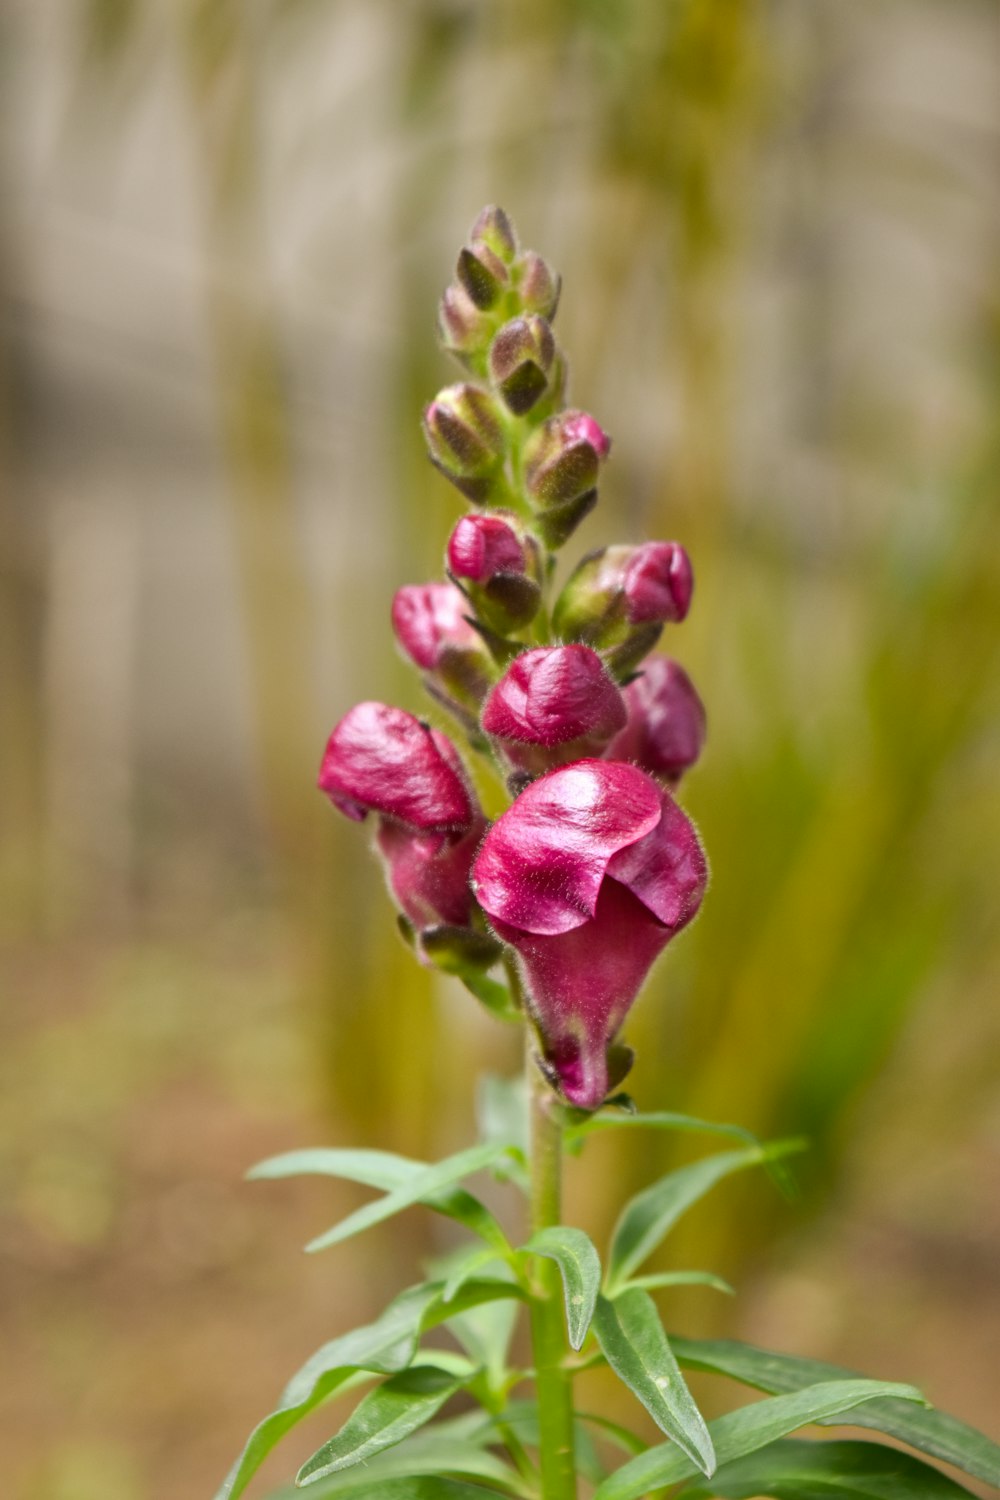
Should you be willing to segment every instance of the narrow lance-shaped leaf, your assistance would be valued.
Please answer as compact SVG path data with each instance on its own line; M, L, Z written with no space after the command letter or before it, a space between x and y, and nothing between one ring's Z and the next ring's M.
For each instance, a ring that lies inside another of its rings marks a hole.
M716 1463L712 1441L705 1423L685 1383L661 1325L655 1305L648 1293L633 1288L614 1300L599 1296L594 1314L594 1328L603 1353L610 1366L646 1408L657 1424L702 1472L711 1475Z
M402 1292L376 1321L321 1346L300 1369L285 1388L277 1408L257 1425L214 1500L237 1500L263 1462L282 1437L355 1373L361 1370L390 1375L405 1369L413 1360L421 1333L469 1309L490 1301L524 1296L522 1289L512 1282L486 1280L466 1283L449 1304L443 1304L441 1282L427 1282Z
M295 1483L302 1485L366 1461L385 1449L394 1446L429 1421L447 1400L465 1385L470 1377L458 1376L432 1365L414 1367L388 1379L362 1400L337 1434L321 1447L299 1470Z
M801 1426L841 1416L874 1397L885 1395L921 1403L923 1396L912 1386L858 1380L827 1382L794 1393L751 1404L714 1420L709 1427L719 1467L788 1435ZM625 1464L599 1486L592 1500L638 1500L649 1491L697 1477L697 1467L675 1445L661 1444Z
M350 1486L350 1493L357 1500L496 1500L497 1490L461 1480L437 1477L431 1474L384 1479L359 1478L358 1484ZM319 1484L310 1500L323 1500L326 1493L340 1493L339 1489L327 1491L324 1484ZM509 1494L516 1495L523 1492L511 1490Z
M754 1500L761 1495L777 1500L901 1500L968 1500L972 1493L936 1469L897 1448L862 1441L816 1441L785 1439L718 1470L708 1491L698 1484L683 1491L684 1500L708 1500L708 1496L734 1500Z
M323 1175L358 1183L388 1192L403 1188L429 1169L430 1164L384 1151L364 1149L312 1148L297 1150L264 1160L251 1168L247 1175L252 1180L271 1180L303 1175ZM509 1244L497 1220L481 1202L463 1188L451 1188L427 1195L421 1201L429 1208L459 1222L498 1249L509 1250Z
M620 1290L631 1273L655 1250L684 1212L720 1181L732 1173L802 1149L800 1141L784 1141L765 1146L717 1154L673 1171L634 1197L622 1211L612 1236L606 1291L610 1297Z
M581 1349L589 1328L600 1286L601 1268L598 1252L584 1231L566 1225L539 1230L526 1244L525 1251L552 1259L558 1265L563 1282L569 1342L574 1350Z
M982 1433L941 1410L917 1406L911 1402L879 1398L853 1411L851 1424L880 1431L1000 1488L1000 1446ZM732 1340L703 1341L671 1337L672 1346L680 1362L687 1367L726 1376L771 1394L798 1390L820 1381L857 1379L855 1372L831 1364L763 1350Z
M315 1252L341 1242L393 1216L404 1209L432 1197L467 1176L497 1163L510 1154L510 1148L497 1143L475 1146L420 1171L403 1184L380 1199L363 1207L306 1245L307 1251Z

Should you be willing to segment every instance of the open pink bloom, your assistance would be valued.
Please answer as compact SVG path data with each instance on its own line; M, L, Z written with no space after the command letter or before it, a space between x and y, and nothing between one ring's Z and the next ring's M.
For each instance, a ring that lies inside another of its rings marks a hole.
M342 813L359 822L372 811L380 817L375 844L385 864L389 885L400 908L419 931L442 923L461 927L468 923L473 902L467 878L485 822L468 787L458 754L448 737L400 709L369 701L350 710L331 733L320 770L319 786Z
M587 759L557 769L528 786L488 832L472 871L472 887L497 936L516 950L547 1061L557 1075L563 1096L582 1109L598 1108L608 1089L607 1051L655 958L698 911L707 880L707 865L693 825L671 797L643 772L627 764Z
M599 751L626 722L625 702L597 654L587 646L573 645L532 649L517 656L486 699L481 720L484 732L502 742L511 760L527 769L540 769L557 761Z
M655 656L648 659L641 674L624 689L629 721L608 747L606 755L609 760L630 761L673 786L697 760L704 743L706 732L706 713L698 693L685 671L676 661L664 656Z
M446 651L481 651L480 639L465 619L470 608L463 595L454 585L447 583L431 583L423 585L407 585L397 590L392 603L392 624L399 644L415 664L430 672L438 668Z

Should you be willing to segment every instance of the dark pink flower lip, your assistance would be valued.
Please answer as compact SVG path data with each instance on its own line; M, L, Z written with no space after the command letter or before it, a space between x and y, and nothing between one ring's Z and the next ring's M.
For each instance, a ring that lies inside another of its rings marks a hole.
M370 701L357 705L337 724L327 744L318 779L319 786L342 812L358 822L372 811L424 832L464 831L471 826L475 813L457 751L447 737L401 709Z
M482 725L484 731L500 740L549 748L580 740L594 741L595 749L625 725L627 715L621 693L610 678L599 656L587 646L573 645L531 649L516 657L499 683L491 691L483 708Z
M396 592L392 606L392 624L398 641L413 663L431 672L439 666L443 653L450 649L480 650L480 640L465 617L470 607L459 589L449 583L431 583L422 585L405 585Z
M488 832L472 874L477 898L488 915L520 929L539 934L564 933L585 923L594 913L600 886L612 857L650 832L661 819L659 789L640 771L628 765L587 759L556 769L528 786Z
M634 624L653 622L680 622L688 615L694 584L692 567L686 550L677 542L648 542L631 549L620 549L632 554L625 563L624 587L628 620Z
M585 759L557 769L529 785L486 834L472 871L472 887L497 936L516 951L531 1013L540 1033L547 1065L557 1075L563 1095L581 1108L598 1108L608 1088L607 1052L653 961L676 933L696 915L707 883L707 864L693 825L667 792L638 768L619 762Z

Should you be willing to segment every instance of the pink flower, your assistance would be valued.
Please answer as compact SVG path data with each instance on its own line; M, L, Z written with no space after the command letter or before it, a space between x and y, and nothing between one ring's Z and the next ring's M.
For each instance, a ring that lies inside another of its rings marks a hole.
M474 513L462 517L456 525L449 540L447 552L448 567L454 576L480 584L488 583L496 574L523 574L525 567L525 551L516 533L510 525L499 516Z
M700 698L688 675L676 661L664 656L654 656L645 663L642 673L624 689L624 695L628 711L628 723L606 749L608 760L630 761L672 786L698 760L706 737L706 713Z
M498 937L516 950L546 1058L568 1102L585 1109L598 1108L608 1089L607 1050L657 955L698 911L707 881L707 864L693 826L671 796L640 770L627 764L587 759L557 769L528 786L488 832L472 871L472 886Z
M630 548L610 548L607 555L609 562L615 554L624 553L622 586L625 594L627 618L633 624L652 622L682 621L688 613L693 589L693 573L688 555L683 546L675 542L657 542L653 541Z
M396 592L392 605L392 623L398 642L415 664L426 670L432 671L438 668L446 651L480 650L479 638L465 618L469 607L461 592L451 583L431 583L422 585L406 585Z
M486 699L481 720L484 732L501 742L512 762L529 770L543 770L559 760L578 759L583 754L600 750L626 722L626 709L621 693L608 675L597 653L582 645L534 648L517 656Z
M469 921L473 903L467 877L485 822L468 786L459 756L448 737L400 709L369 701L350 710L331 733L320 770L319 785L338 809L358 822L374 811L379 818L375 844L385 864L389 884L397 903L418 931L441 924L464 927Z

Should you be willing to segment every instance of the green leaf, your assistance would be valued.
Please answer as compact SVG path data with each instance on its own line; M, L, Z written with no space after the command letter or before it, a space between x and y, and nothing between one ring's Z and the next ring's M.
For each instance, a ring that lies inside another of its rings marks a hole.
M482 974L467 973L460 976L463 985L484 1007L494 1017L503 1021L520 1022L524 1019L522 1014L512 1001L507 987L499 981L493 980Z
M599 1254L585 1231L565 1226L540 1229L523 1248L527 1251L553 1260L558 1265L563 1283L569 1340L572 1348L577 1351L582 1347L589 1327L600 1285L601 1269Z
M349 1492L358 1500L496 1500L497 1490L461 1480L419 1475L384 1479L358 1475L357 1482L349 1485ZM341 1493L341 1488L327 1488L325 1484L319 1484L311 1494L311 1500L323 1500L326 1494ZM512 1489L507 1492L514 1495L524 1494L521 1490Z
M766 1145L756 1145L737 1151L720 1153L673 1171L636 1196L626 1205L614 1229L610 1252L606 1291L613 1298L631 1274L659 1245L683 1213L720 1181L732 1173L802 1149L799 1141L781 1141Z
M731 1296L735 1295L735 1289L723 1279L711 1273L698 1271L672 1271L630 1278L622 1289L635 1288L650 1290L682 1285L705 1285Z
M709 1428L719 1467L758 1450L809 1423L836 1418L877 1396L889 1395L906 1400L923 1401L923 1397L913 1387L863 1380L826 1382L797 1392L757 1402L714 1420ZM696 1467L675 1445L661 1444L625 1464L598 1487L593 1500L637 1500L648 1491L696 1477Z
M363 1149L313 1148L295 1151L267 1159L253 1167L247 1175L252 1180L270 1180L302 1175L324 1175L355 1182L390 1193L405 1188L430 1169L430 1164L387 1152ZM422 1198L425 1206L457 1221L499 1250L509 1251L510 1246L498 1222L485 1206L471 1194L460 1188L448 1188Z
M374 1323L355 1330L322 1346L300 1369L285 1388L277 1409L257 1425L232 1470L217 1493L216 1500L236 1500L271 1450L282 1437L358 1369L389 1375L406 1368L415 1354L423 1317L439 1296L440 1286L427 1283L402 1292Z
M599 1414L579 1411L578 1416L580 1421L597 1427L612 1443L631 1456L644 1452L650 1446L647 1442L629 1429Z
M477 1091L476 1110L480 1136L486 1142L498 1142L515 1148L526 1157L529 1149L529 1095L526 1081L521 1074L508 1079L496 1075L486 1075L481 1080Z
M498 1163L510 1153L510 1148L499 1143L486 1143L464 1150L441 1162L421 1169L401 1185L374 1202L364 1206L306 1245L306 1251L315 1252L341 1242L393 1216L404 1209L433 1197L465 1177Z
M363 1399L338 1433L313 1454L299 1470L295 1483L302 1485L366 1461L384 1449L394 1446L433 1418L444 1403L468 1382L468 1377L457 1376L434 1365L410 1368L388 1379Z
M470 1417L485 1437L495 1441L491 1420L479 1411L459 1418L425 1428L395 1447L378 1454L361 1468L345 1470L309 1486L310 1500L322 1500L381 1484L394 1480L427 1476L480 1480L499 1487L503 1493L529 1498L533 1493L518 1473L470 1433ZM299 1490L287 1492L287 1500L292 1500ZM284 1492L274 1500L283 1500Z
M473 1244L465 1254L455 1257L452 1261L443 1285L442 1300L446 1304L452 1301L464 1284L473 1278L480 1271L501 1259L493 1248L481 1249Z
M972 1493L929 1465L896 1448L860 1441L821 1442L785 1439L718 1470L708 1491L699 1484L682 1492L690 1500L711 1495L733 1500L749 1500L762 1495L778 1500L961 1500Z
M661 1325L655 1305L648 1293L634 1288L612 1301L604 1297L598 1297L594 1318L595 1333L608 1364L646 1408L657 1424L702 1472L711 1475L716 1462L712 1441L703 1419L688 1390Z
M852 1412L851 1425L877 1430L1000 1488L1000 1445L951 1415L933 1408L923 1409L907 1401L876 1399ZM818 1381L858 1378L854 1372L831 1364L757 1349L733 1340L706 1341L672 1338L672 1345L679 1360L684 1366L726 1376L769 1393L793 1392Z
M747 1145L765 1149L765 1143L751 1131L739 1125L715 1122L677 1112L661 1111L641 1113L633 1108L617 1112L603 1111L575 1119L567 1126L566 1137L567 1150L575 1151L580 1149L588 1136L596 1131L635 1128L653 1129L712 1135L740 1141ZM794 1182L780 1158L767 1157L761 1163L781 1190L790 1196L794 1190Z
M236 1500L278 1441L320 1403L360 1370L389 1376L407 1368L415 1356L421 1333L474 1307L497 1300L524 1297L522 1289L513 1282L484 1280L467 1282L447 1305L442 1300L443 1285L439 1282L427 1282L403 1291L374 1323L352 1331L320 1347L287 1384L276 1410L258 1424L219 1491L214 1500Z

